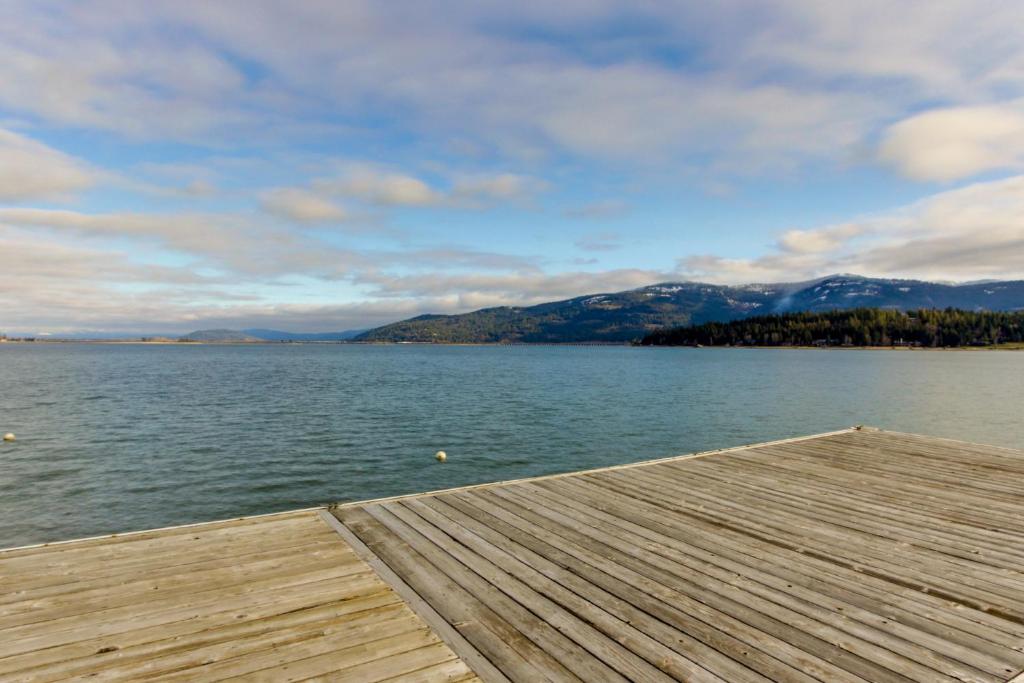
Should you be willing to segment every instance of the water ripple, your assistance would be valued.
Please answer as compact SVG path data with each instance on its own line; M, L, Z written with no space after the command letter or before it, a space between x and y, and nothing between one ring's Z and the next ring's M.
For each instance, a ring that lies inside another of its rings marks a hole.
M0 546L176 524L586 468L835 429L860 423L1024 448L1020 386L1024 377L1024 353L941 353L525 347L397 347L313 345L209 346L11 345L0 346L0 430L18 433L17 443L0 445ZM432 457L439 448L448 451L448 463L439 466Z

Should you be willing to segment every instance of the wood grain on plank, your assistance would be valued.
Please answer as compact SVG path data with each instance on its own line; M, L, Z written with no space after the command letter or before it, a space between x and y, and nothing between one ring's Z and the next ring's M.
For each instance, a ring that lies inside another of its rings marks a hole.
M317 677L345 680L406 680L439 681L467 679L475 675L314 510L117 536L0 552L0 587L8 590L0 601L0 681L57 681L86 678L103 681L164 680L217 680L240 676L251 679L284 680Z
M418 595L461 632L473 632L473 650L502 670L510 648L532 659L539 651L585 676L584 656L624 677L642 681L645 666L678 680L781 681L949 681L999 683L1009 680L1024 667L1024 455L1018 451L874 430L849 431L628 466L472 487L342 506L332 511L347 528L387 561L399 579L423 586ZM466 603L486 618L488 628L471 627L465 608L452 610L444 601Z

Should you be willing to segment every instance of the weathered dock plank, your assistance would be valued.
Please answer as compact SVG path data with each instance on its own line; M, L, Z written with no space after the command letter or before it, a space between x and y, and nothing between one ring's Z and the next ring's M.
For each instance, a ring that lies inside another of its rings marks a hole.
M454 653L488 661L494 668L476 673L486 682L496 671L509 680L851 681L947 681L1004 683L1024 674L1024 452L866 428L613 468L336 506L331 512L388 571L458 635Z
M324 520L319 509L0 551L0 681L116 680L303 680L315 678L358 681L399 680L436 681L471 680L475 674Z

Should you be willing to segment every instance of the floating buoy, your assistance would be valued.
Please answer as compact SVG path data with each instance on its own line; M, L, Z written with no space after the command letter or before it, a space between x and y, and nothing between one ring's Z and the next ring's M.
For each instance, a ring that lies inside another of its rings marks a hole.
M8 432L10 433L5 433L3 437L3 440L8 442L12 442L16 440L15 434Z
M435 453L435 458L440 462L446 462L447 456L445 452L446 451L437 451L436 455Z

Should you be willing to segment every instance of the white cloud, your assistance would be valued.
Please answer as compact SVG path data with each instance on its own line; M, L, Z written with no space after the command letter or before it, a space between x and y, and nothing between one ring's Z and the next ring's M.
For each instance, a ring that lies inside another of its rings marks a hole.
M457 313L493 305L525 305L597 291L610 291L639 286L667 276L663 273L639 270L545 274L522 259L496 254L443 249L383 255L381 261L350 272L352 282L337 289L351 296L354 287L371 292L364 300L335 303L301 303L306 290L286 281L233 274L216 277L198 275L192 267L172 267L141 260L114 246L89 242L59 243L33 229L8 227L0 223L0 253L4 253L5 277L0 279L0 305L4 309L3 331L45 330L55 332L82 330L182 333L198 327L241 327L260 326L300 330L336 330L377 325L428 312ZM384 269L387 265L419 268L419 274L393 274Z
M340 206L326 199L311 192L298 188L280 188L263 193L261 199L262 205L269 212L284 219L300 223L311 224L340 222L347 218L347 212Z
M819 3L814 0L792 0L767 8L756 2L640 4L613 2L562 4L523 2L513 11L490 3L452 2L442 14L418 3L308 3L287 7L268 1L209 3L192 0L138 4L118 0L90 0L57 12L44 3L6 2L0 22L0 105L54 123L150 137L221 140L273 133L276 138L377 132L360 124L368 114L385 122L400 121L411 145L429 137L458 140L484 154L495 152L512 157L560 152L639 163L676 163L683 153L690 164L732 172L781 168L815 160L846 162L886 123L941 100L955 105L990 106L1024 94L1024 48L1015 29L1024 22L1024 5L991 1ZM393 177L384 186L371 182L364 192L384 203L423 205L435 200L426 187Z
M1021 64L1022 46L1007 39L1021 19L1022 9L1018 5L991 0L946 0L940 4L921 0L892 3L881 0L864 0L854 3L823 3L816 0L787 0L784 11L765 12L756 16L761 27L740 50L751 66L766 73L782 66L815 78L818 85L842 79L854 86L874 85L874 95L897 98L901 102L909 96L973 97L1005 85L1005 75L999 73L1004 66Z
M188 138L250 126L259 118L251 108L255 94L247 92L243 75L223 54L195 39L193 30L181 24L182 32L165 32L155 3L149 16L129 3L98 1L70 7L55 7L40 3L5 4L0 12L0 63L4 63L4 78L0 80L0 105L61 125L110 131L127 136Z
M483 202L498 201L518 201L528 199L550 187L547 182L527 176L510 173L502 173L494 175L479 174L457 178L450 189L450 196L453 201Z
M844 257L845 261L865 272L903 273L925 278L970 280L987 278L1024 279L1024 174L1000 180L980 183L937 194L903 209L871 219L869 226L881 236L855 253Z
M979 279L1024 279L1024 174L996 181L983 182L933 195L912 204L838 225L811 230L789 231L781 235L776 249L758 258L739 259L710 255L686 257L679 262L680 272L689 277L719 282L795 281L836 272L852 272L865 275L965 281Z
M122 322L141 320L159 321L162 315L170 310L210 304L215 300L238 302L238 283L230 284L220 278L199 275L193 269L137 260L121 249L85 243L59 242L36 230L24 230L0 225L0 251L3 255L3 276L0 280L0 304L3 308L3 331L47 329L54 331L99 327L118 328Z
M242 229L239 225L225 226L229 219L223 216L210 216L179 214L167 215L122 212L116 213L85 213L77 211L33 208L1 208L0 213L0 222L21 227L34 227L73 231L80 233L116 237L121 236L156 239L173 247L201 253L211 249L237 235Z
M522 306L598 292L620 291L671 279L675 273L644 269L617 269L597 272L580 271L550 274L538 271L507 273L469 273L451 274L434 272L414 275L394 275L378 273L369 273L359 278L359 282L375 287L375 296L420 299L443 298L453 302L459 301L458 307L463 311L486 306Z
M195 267L208 267L231 272L240 277L271 277L304 273L311 277L342 278L347 270L370 260L364 255L326 243L315 237L289 231L261 221L255 216L228 213L158 214L135 212L89 213L77 211L28 208L0 208L0 224L39 232L46 229L61 239L92 239L108 244L129 240L139 247L162 248L193 259Z
M429 206L439 203L443 197L422 180L406 174L379 170L371 167L355 167L342 177L335 179L322 179L314 182L314 188L323 192L356 198L374 204L386 206Z
M827 252L842 246L850 240L864 234L867 230L866 226L854 223L838 225L814 230L790 230L783 233L778 240L778 246L782 251L794 254L810 254Z
M705 282L732 284L786 282L799 281L832 272L827 267L828 259L772 253L755 259L730 258L712 254L699 254L680 258L677 263L677 277Z
M321 195L335 195L354 199L378 206L404 206L419 207L442 206L466 208L488 206L504 202L524 201L549 188L549 184L541 179L513 173L483 174L460 174L446 183L438 182L430 183L420 177L367 164L356 164L337 177L319 178L312 182L312 190Z
M8 130L0 129L0 200L15 201L44 198L62 198L88 188L94 184L97 174L84 163L46 145Z
M339 247L305 231L288 231L258 220L258 216L223 214L164 215L140 213L86 213L78 211L31 208L0 208L0 248L4 261L4 277L0 279L0 305L5 329L45 329L186 330L202 321L278 323L358 327L431 310L453 310L456 300L476 301L477 293L467 291L454 298L440 294L417 297L401 296L383 283L403 277L437 278L438 272L453 277L516 272L525 279L540 272L530 258L451 246L357 251ZM333 292L343 292L351 303L334 305L302 303L308 300L322 301ZM370 296L356 287L375 291Z
M896 123L886 130L879 154L881 160L894 166L905 175L918 180L950 181L969 177L986 171L1012 169L1024 167L1024 106L979 106L939 109L925 112Z

